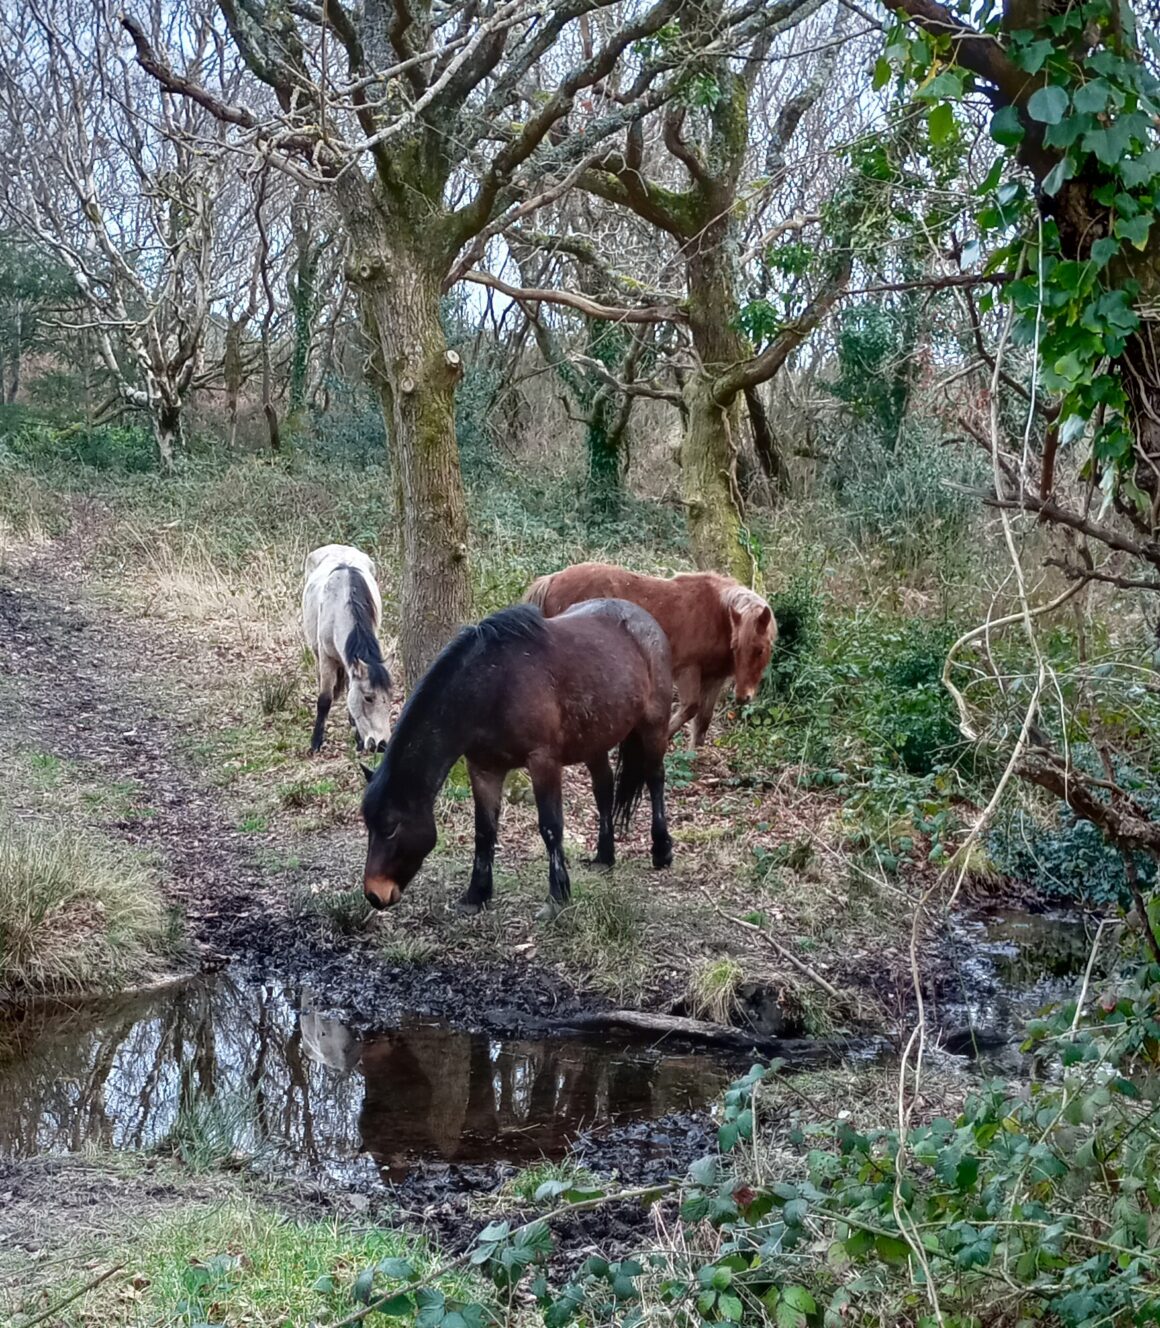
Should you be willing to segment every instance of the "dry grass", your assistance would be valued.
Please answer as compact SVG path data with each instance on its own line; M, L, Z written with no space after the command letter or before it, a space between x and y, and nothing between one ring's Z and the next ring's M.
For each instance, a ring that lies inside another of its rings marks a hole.
M67 993L108 990L150 977L173 947L173 927L154 874L138 859L90 831L53 830L42 824L0 822L0 987L14 993Z
M721 1024L731 1023L738 1008L738 987L744 976L744 968L731 956L703 962L691 976L688 992L688 1002L694 1016Z

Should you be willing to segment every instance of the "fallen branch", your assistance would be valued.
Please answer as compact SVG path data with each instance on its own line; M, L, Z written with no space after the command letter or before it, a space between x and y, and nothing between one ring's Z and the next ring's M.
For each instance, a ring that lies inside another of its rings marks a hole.
M836 1054L834 1045L818 1039L787 1039L761 1034L749 1029L683 1017L634 1010L614 1009L585 1012L567 1017L563 1022L563 1028L578 1030L617 1028L683 1038L700 1043L750 1052L759 1051L766 1054L791 1056L796 1062Z
M58 1315L60 1311L126 1268L123 1263L115 1265L88 1282L68 1296L32 1318L25 1321L19 1328L30 1328Z
M841 1001L847 998L844 994L760 926L726 913L719 907L704 888L700 887L702 895L717 914L732 925L754 932L797 970L834 999Z

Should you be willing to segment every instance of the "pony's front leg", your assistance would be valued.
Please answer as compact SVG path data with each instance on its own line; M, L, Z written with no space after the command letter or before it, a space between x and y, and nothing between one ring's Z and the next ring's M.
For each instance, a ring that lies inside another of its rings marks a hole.
M700 669L694 666L680 670L674 676L674 684L677 690L679 703L671 713L668 734L669 739L691 719L697 714L701 703L701 678Z
M598 842L593 866L612 867L615 861L613 814L615 779L607 754L588 764L599 818Z
M703 691L697 713L694 720L692 734L693 748L699 748L703 743L721 692L727 679L723 678L718 680L702 681Z
M651 828L652 838L652 861L655 868L661 869L671 865L673 854L671 837L667 828L667 821L664 790L665 778L664 764L662 759L647 780L650 797L652 816Z
M493 894L493 865L505 772L483 771L469 763L468 771L474 798L475 818L475 850L472 874L468 888L457 905L458 912L465 914L475 914L487 906Z
M555 762L545 761L541 763L528 763L538 810L540 832L548 851L549 865L549 901L537 916L543 919L552 919L569 903L571 888L563 848L563 812L561 778L561 767Z
M322 652L321 646L318 646L318 660L319 694L317 699L316 716L310 747L311 754L317 754L322 746L327 718L331 707L339 675L333 661Z

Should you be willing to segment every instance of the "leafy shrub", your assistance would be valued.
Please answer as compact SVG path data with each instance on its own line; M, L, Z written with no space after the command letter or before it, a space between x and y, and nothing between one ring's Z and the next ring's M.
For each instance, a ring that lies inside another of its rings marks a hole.
M851 537L860 545L876 541L888 547L896 567L916 567L930 561L932 553L945 553L965 543L979 506L974 498L950 486L954 484L969 485L979 482L982 464L975 456L941 442L934 423L907 422L895 440L886 441L866 427L853 428L837 439L829 469L829 481L846 518Z
M62 428L41 419L30 419L10 437L8 445L15 456L36 467L83 466L95 471L128 474L142 474L157 470L157 449L151 430L145 423L106 425L90 428L74 425Z

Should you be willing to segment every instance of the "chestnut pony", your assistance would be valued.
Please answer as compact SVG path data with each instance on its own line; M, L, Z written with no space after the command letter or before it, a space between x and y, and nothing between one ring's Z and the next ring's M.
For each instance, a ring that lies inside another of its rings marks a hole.
M435 660L406 703L378 770L370 774L361 809L369 834L363 887L369 903L380 908L395 904L437 842L434 801L456 759L465 754L475 805L475 855L470 883L458 906L462 912L477 913L491 899L493 862L504 777L512 768L525 767L530 775L549 861L549 903L540 916L554 916L571 896L563 848L562 767L584 763L590 771L600 821L595 863L610 867L614 860L614 824L626 828L646 785L652 803L652 862L658 868L669 866L673 850L664 815L664 770L672 682L669 646L658 624L638 606L615 599L603 599L581 605L549 621L530 605L513 605L462 631ZM607 753L619 746L618 770L614 778Z
M523 598L537 605L549 619L580 602L599 597L617 597L640 605L657 621L668 637L679 704L672 712L670 736L693 718L693 746L701 746L722 688L732 676L736 698L744 703L756 695L777 637L777 626L768 602L730 577L715 573L687 573L668 578L641 575L613 565L586 562L534 581Z

